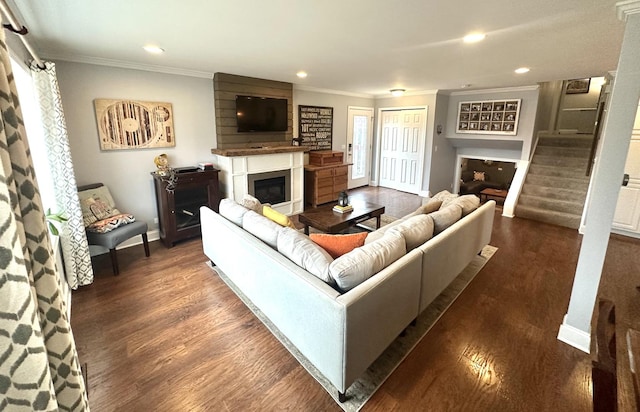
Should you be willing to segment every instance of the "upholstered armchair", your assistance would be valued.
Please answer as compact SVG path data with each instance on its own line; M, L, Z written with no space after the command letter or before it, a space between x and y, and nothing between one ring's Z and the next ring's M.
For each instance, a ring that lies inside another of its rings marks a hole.
M121 213L116 207L108 188L101 183L96 183L78 187L78 192L81 205L86 232L89 245L96 245L105 247L109 249L114 275L119 275L119 269L116 251L116 246L136 235L141 235L146 257L150 257L147 234L148 227L146 222L137 221L133 215L126 213Z

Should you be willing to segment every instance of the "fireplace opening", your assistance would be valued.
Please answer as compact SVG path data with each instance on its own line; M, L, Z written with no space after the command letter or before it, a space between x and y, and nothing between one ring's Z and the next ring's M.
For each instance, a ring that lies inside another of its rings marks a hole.
M269 203L273 205L285 202L290 201L291 186L290 185L290 169L270 172L254 174L248 175L248 192L262 203Z

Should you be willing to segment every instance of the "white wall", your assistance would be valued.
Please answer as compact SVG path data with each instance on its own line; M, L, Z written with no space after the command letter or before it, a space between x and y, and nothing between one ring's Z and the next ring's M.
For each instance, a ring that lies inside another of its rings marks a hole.
M454 146L458 147L458 154L470 157L487 155L486 148L490 147L489 152L489 157L504 158L528 160L531 153L532 146L535 140L534 134L539 91L537 86L530 87L483 90L475 90L467 92L452 92L449 100L446 130L446 135ZM501 100L502 99L522 99L517 134L513 135L501 135L456 133L458 106L461 101Z
M157 215L151 172L156 169L153 160L156 155L166 152L173 167L194 166L199 161L211 159L210 149L216 147L213 90L213 80L78 63L59 61L56 65L69 136L77 183L81 185L94 182L103 182L108 186L119 209L135 215L137 219L148 222L150 230L157 228L154 219ZM100 151L93 100L97 98L125 99L170 102L173 108L176 144L175 148Z
M373 98L361 97L350 95L319 91L311 91L298 88L294 84L293 97L293 133L294 137L299 137L298 128L298 105L307 105L333 107L332 150L346 152L346 145L348 121L348 106L369 107L374 108L374 102Z

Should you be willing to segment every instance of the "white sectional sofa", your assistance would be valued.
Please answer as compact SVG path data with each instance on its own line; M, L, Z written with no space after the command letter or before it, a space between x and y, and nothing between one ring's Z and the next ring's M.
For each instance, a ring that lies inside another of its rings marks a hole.
M416 240L408 235L400 241L403 248L408 244L413 248L398 258L385 255L387 261L382 269L358 284L335 282L317 254L307 255L310 245L299 246L283 245L286 238L300 240L296 230L274 226L275 237L262 227L252 234L241 227L245 218L231 215L226 218L206 207L201 208L202 237L204 253L226 276L278 329L336 389L342 402L348 388L407 326L432 302L490 240L496 202L489 201L446 228L429 240L418 245L410 245ZM414 213L368 235L365 247L370 251L383 241L398 242L402 227L415 228L413 221ZM346 261L343 255L332 262L336 266L339 258L343 269ZM250 220L257 220L254 212L247 212ZM278 247L289 247L288 251L279 252ZM387 253L388 246L379 249ZM320 279L328 274L327 281Z

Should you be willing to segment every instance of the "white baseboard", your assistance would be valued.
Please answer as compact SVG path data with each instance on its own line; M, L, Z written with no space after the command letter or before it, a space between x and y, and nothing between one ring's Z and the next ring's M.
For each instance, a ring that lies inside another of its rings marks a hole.
M566 319L567 315L565 315L563 321L562 325L560 327L557 339L574 347L588 354L590 353L591 339L591 334L586 332L569 325L566 323Z
M118 250L142 244L142 236L135 236L132 238L128 239L117 246L116 249ZM100 246L90 245L90 255L95 256L107 253L110 251L108 249ZM159 234L159 229L155 229L147 232L148 241L150 242L160 239Z
M417 194L420 196L426 198L430 198L430 194L429 193L431 192L427 191L421 191Z

